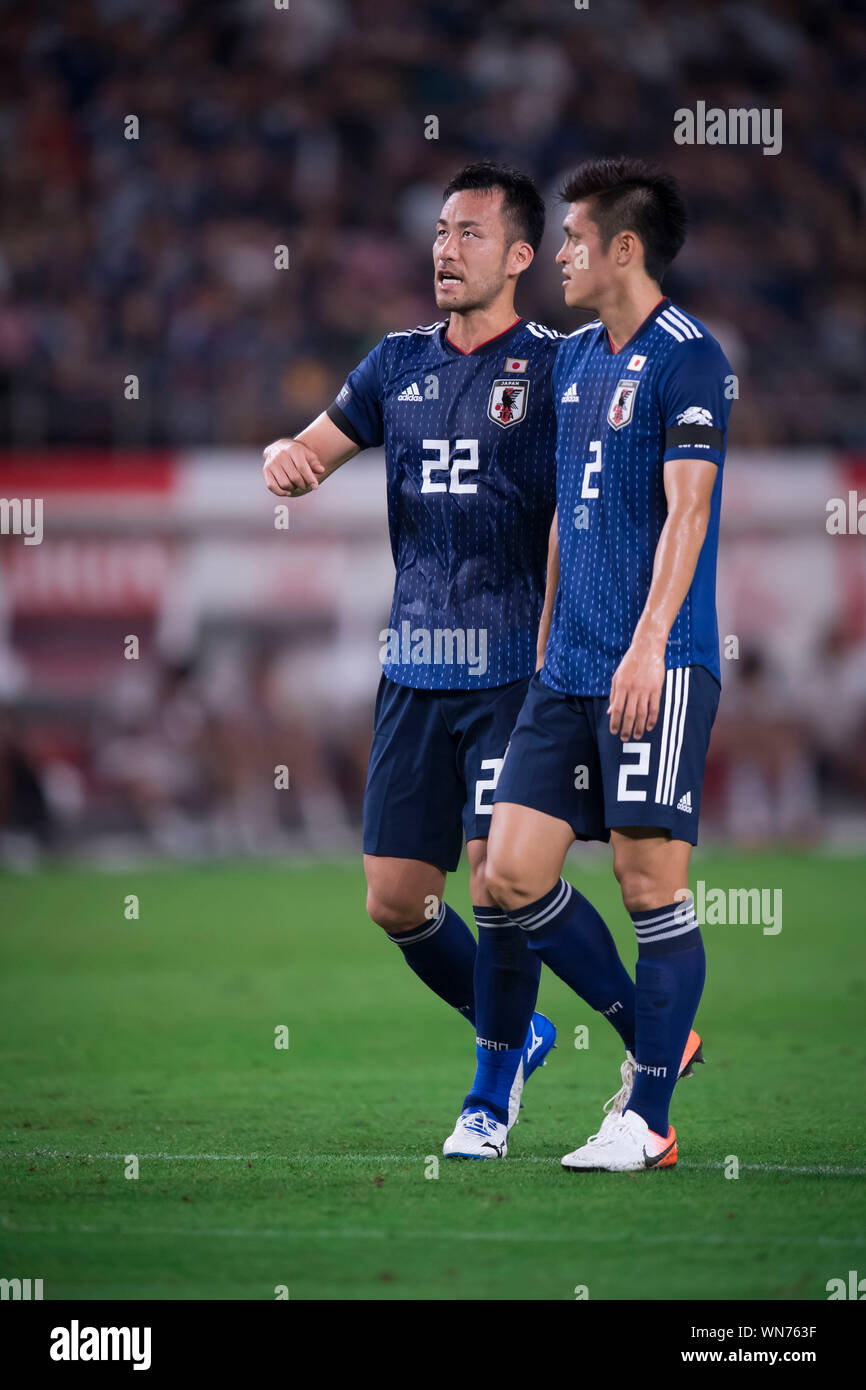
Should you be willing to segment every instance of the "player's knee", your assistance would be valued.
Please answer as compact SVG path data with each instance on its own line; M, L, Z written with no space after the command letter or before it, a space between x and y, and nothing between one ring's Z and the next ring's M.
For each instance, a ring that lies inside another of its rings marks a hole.
M624 906L629 913L647 910L657 904L658 887L653 876L644 870L629 866L617 868L615 863L614 871L620 886Z
M367 913L372 922L389 933L399 933L416 927L424 920L424 907L412 904L369 889L367 894L366 907Z
M525 879L520 870L511 863L505 862L496 855L488 855L485 865L484 882L487 893L496 905L506 911L517 908L532 900L531 893L527 896Z

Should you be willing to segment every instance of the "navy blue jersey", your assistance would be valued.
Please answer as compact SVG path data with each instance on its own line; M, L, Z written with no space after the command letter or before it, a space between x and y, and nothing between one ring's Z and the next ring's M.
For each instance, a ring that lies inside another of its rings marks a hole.
M722 474L730 401L731 369L721 349L705 327L664 299L620 351L613 353L607 331L599 321L582 327L562 342L552 375L557 415L557 486L560 581L543 672L544 682L561 693L589 696L608 695L613 675L630 644L650 589L655 551L667 514L662 468L669 459L706 458L718 466L708 527L691 586L669 634L665 667L703 666L720 680L715 584Z
M388 630L379 637L384 673L397 684L432 690L488 688L523 679L535 669L537 632L544 594L548 539L555 503L555 418L550 373L562 335L521 318L511 329L466 355L448 341L446 323L386 335L349 377L327 415L362 448L385 445L390 540L397 574Z

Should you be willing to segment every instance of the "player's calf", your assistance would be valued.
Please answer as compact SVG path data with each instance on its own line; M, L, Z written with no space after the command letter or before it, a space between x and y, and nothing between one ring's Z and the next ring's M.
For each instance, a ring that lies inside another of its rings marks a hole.
M372 920L382 927L391 942L400 949L409 968L436 994L471 1022L475 1019L474 997L475 939L465 922L440 896L444 886L444 875L432 866L409 861L387 860L367 855L365 862L368 878L367 910Z

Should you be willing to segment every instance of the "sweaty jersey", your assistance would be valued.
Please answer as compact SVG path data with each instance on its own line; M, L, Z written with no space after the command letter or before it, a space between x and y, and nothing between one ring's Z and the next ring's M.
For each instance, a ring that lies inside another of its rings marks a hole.
M598 320L579 329L562 342L552 376L557 415L557 488L560 579L542 679L557 692L587 696L608 695L615 670L630 644L649 591L656 547L668 513L662 476L665 461L680 459L708 459L717 466L708 527L691 586L673 625L666 648L666 668L702 665L720 681L715 585L722 474L730 403L731 369L721 349L705 327L663 298L624 347L614 354L606 328Z
M549 531L555 506L555 416L550 375L561 334L520 318L510 329L466 355L448 341L446 323L387 334L350 375L327 415L360 448L384 445L390 538L396 576L389 628L379 636L384 673L397 684L431 690L490 688L522 679L535 670L537 632L543 602Z

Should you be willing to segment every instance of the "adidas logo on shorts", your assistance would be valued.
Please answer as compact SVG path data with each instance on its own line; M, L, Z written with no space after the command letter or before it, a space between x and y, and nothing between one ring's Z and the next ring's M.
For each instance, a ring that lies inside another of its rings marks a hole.
M572 383L563 394L561 397L561 403L575 403L579 402L579 395L577 390L576 383Z
M689 790L678 801L676 809L681 812L692 813L691 795Z
M410 386L400 393L396 399L400 402L404 401L423 402L424 398L420 392L417 382L413 382Z

